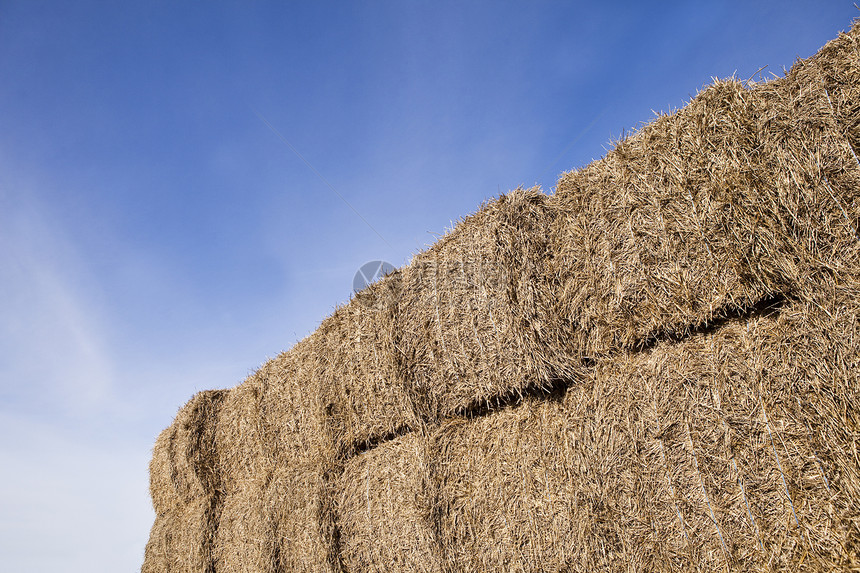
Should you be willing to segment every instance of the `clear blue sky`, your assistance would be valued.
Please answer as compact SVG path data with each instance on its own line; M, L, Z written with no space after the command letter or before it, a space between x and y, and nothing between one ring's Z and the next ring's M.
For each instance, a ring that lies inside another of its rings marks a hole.
M316 2L296 3L50 2L0 0L0 436L0 569L10 572L134 570L139 567L152 518L146 467L155 437L196 390L234 386L263 361L288 348L349 297L354 272L366 261L382 258L398 266L486 199L518 186L540 184L549 194L559 174L601 157L611 141L652 116L681 106L713 77L779 74L798 57L808 57L860 14L851 1L763 2ZM266 125L267 121L337 190L336 194Z

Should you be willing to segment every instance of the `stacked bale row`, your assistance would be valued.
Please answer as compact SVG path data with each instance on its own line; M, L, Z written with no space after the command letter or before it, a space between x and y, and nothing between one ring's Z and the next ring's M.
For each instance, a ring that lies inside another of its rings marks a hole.
M819 570L860 568L860 458L859 314L860 306L860 168L857 156L860 127L860 25L778 80L750 88L734 82L717 82L675 115L660 117L585 169L564 175L553 198L521 189L488 204L403 268L374 285L325 320L315 333L272 361L237 388L196 395L157 440L150 472L156 517L143 571L385 571L776 569Z
M332 545L333 522L327 480L333 470L335 450L325 424L322 384L323 365L313 350L316 334L266 364L243 384L229 391L201 392L186 405L156 444L151 471L151 487L157 518L146 552L143 572L184 571L321 571L337 561L337 551ZM188 461L203 457L184 443L190 443L209 454L204 468L219 479L207 488L184 483L201 472L188 470ZM170 504L159 501L174 490L194 492L181 498L173 495ZM199 415L189 424L192 414L203 411L209 416Z
M212 548L223 497L221 491L221 476L218 450L215 446L216 421L227 391L205 391L197 394L179 411L173 424L162 432L157 439L150 467L150 491L156 516L147 548L143 571L204 571L213 558Z
M515 571L848 570L860 564L860 509L857 504L860 467L851 448L860 438L860 393L856 367L860 365L858 307L841 293L828 302L796 303L727 322L713 332L700 332L681 342L665 341L649 349L598 361L593 370L564 393L549 400L526 399L520 404L477 419L449 419L427 439L413 433L349 461L341 489L342 546L348 571Z

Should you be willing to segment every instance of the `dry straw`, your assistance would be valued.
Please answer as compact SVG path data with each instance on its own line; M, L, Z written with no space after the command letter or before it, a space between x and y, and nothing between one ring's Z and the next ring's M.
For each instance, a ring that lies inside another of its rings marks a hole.
M486 205L477 213L461 221L453 230L425 252L418 255L402 272L402 290L398 302L398 343L403 373L424 419L435 421L456 414L501 395L523 392L527 387L545 383L558 373L549 372L547 352L552 345L545 340L550 335L539 311L544 306L545 286L551 252L546 231L552 225L554 212L548 205L550 199L536 189L519 189Z
M264 367L267 374L261 400L261 417L268 421L265 448L273 456L274 470L260 493L266 511L265 515L275 541L273 559L274 571L326 571L340 558L332 544L333 517L327 485L334 467L335 451L325 420L325 407L322 398L323 364L315 350L319 345L318 334L314 334Z
M145 552L145 558L141 571L145 573L160 573L168 571L179 573L194 573L205 572L212 561L210 540L214 527L205 519L211 503L205 498L199 498L183 504L167 512L157 514Z
M216 485L218 461L214 446L215 420L221 403L228 392L224 391L205 391L197 394L179 411L173 424L162 432L157 439L150 467L150 491L156 512L161 513L192 500L213 495Z
M326 420L340 457L349 455L384 436L414 428L417 422L409 395L399 376L395 335L397 320L397 297L400 291L400 274L396 273L369 287L352 303L339 308L322 323L315 335L319 341L314 350L324 361L322 373L322 390L326 411Z
M793 354L794 363L805 366L834 357L833 348L827 354L799 353L785 336L825 313L799 313L793 308L778 316L757 316L727 323L714 333L697 334L681 343L664 342L649 350L600 361L591 374L569 389L561 400L533 402L475 421L454 421L440 431L438 465L443 541L454 571L513 570L753 570L833 570L857 563L856 504L852 503L853 488L833 480L847 464L845 442L811 433L806 427L824 417L796 409L797 381L790 376L770 376L760 357ZM840 439L856 439L857 433L842 429ZM855 461L852 480L858 478ZM832 409L825 416L838 417Z
M388 442L352 459L347 463L339 484L338 507L340 544L345 570L350 571L441 573L440 551L431 513L433 487L426 481L431 475L427 468L428 460L427 441L412 433Z
M156 573L163 571L203 571L212 558L212 547L220 516L223 495L220 466L214 436L219 410L228 391L205 391L197 394L180 410L173 424L162 433L157 440L150 468L150 489L157 516L146 551L143 571Z
M860 24L779 79L756 85L718 80L676 114L660 117L621 142L600 161L562 176L555 196L521 188L483 206L411 262L338 309L311 336L266 364L236 389L197 393L156 441L150 470L155 519L142 571L340 572L793 570L800 571L860 571L860 323Z
M614 148L603 160L563 177L556 195L562 213L553 232L557 243L557 271L562 277L559 318L579 335L569 342L573 353L599 354L616 347L635 348L656 335L683 335L690 325L705 324L730 309L748 306L764 297L805 288L810 275L838 262L846 246L853 249L855 221L844 210L854 208L858 179L856 162L828 107L823 86L807 83L807 66L801 65L787 78L750 90L734 82L718 83L705 90L689 106L673 116L663 116Z

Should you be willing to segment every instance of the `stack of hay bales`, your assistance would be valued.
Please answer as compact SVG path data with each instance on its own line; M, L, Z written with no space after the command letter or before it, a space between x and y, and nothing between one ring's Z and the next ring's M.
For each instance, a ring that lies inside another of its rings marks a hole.
M617 145L604 159L562 177L553 197L522 188L487 204L406 266L370 287L324 321L316 332L267 364L236 389L196 394L155 443L150 488L157 515L142 571L334 572L792 570L860 570L860 198L860 23L779 79L755 86L717 81L676 114L659 118Z

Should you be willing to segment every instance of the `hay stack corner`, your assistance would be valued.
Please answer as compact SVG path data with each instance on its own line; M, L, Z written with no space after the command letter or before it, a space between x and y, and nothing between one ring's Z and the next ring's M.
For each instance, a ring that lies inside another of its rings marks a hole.
M778 79L758 84L718 80L680 110L655 120L617 144L604 158L562 176L554 195L521 188L485 204L431 247L333 313L314 333L268 363L236 388L196 393L157 439L151 463L151 495L156 514L142 569L144 573L278 572L619 571L859 571L860 565L860 37L859 23Z

